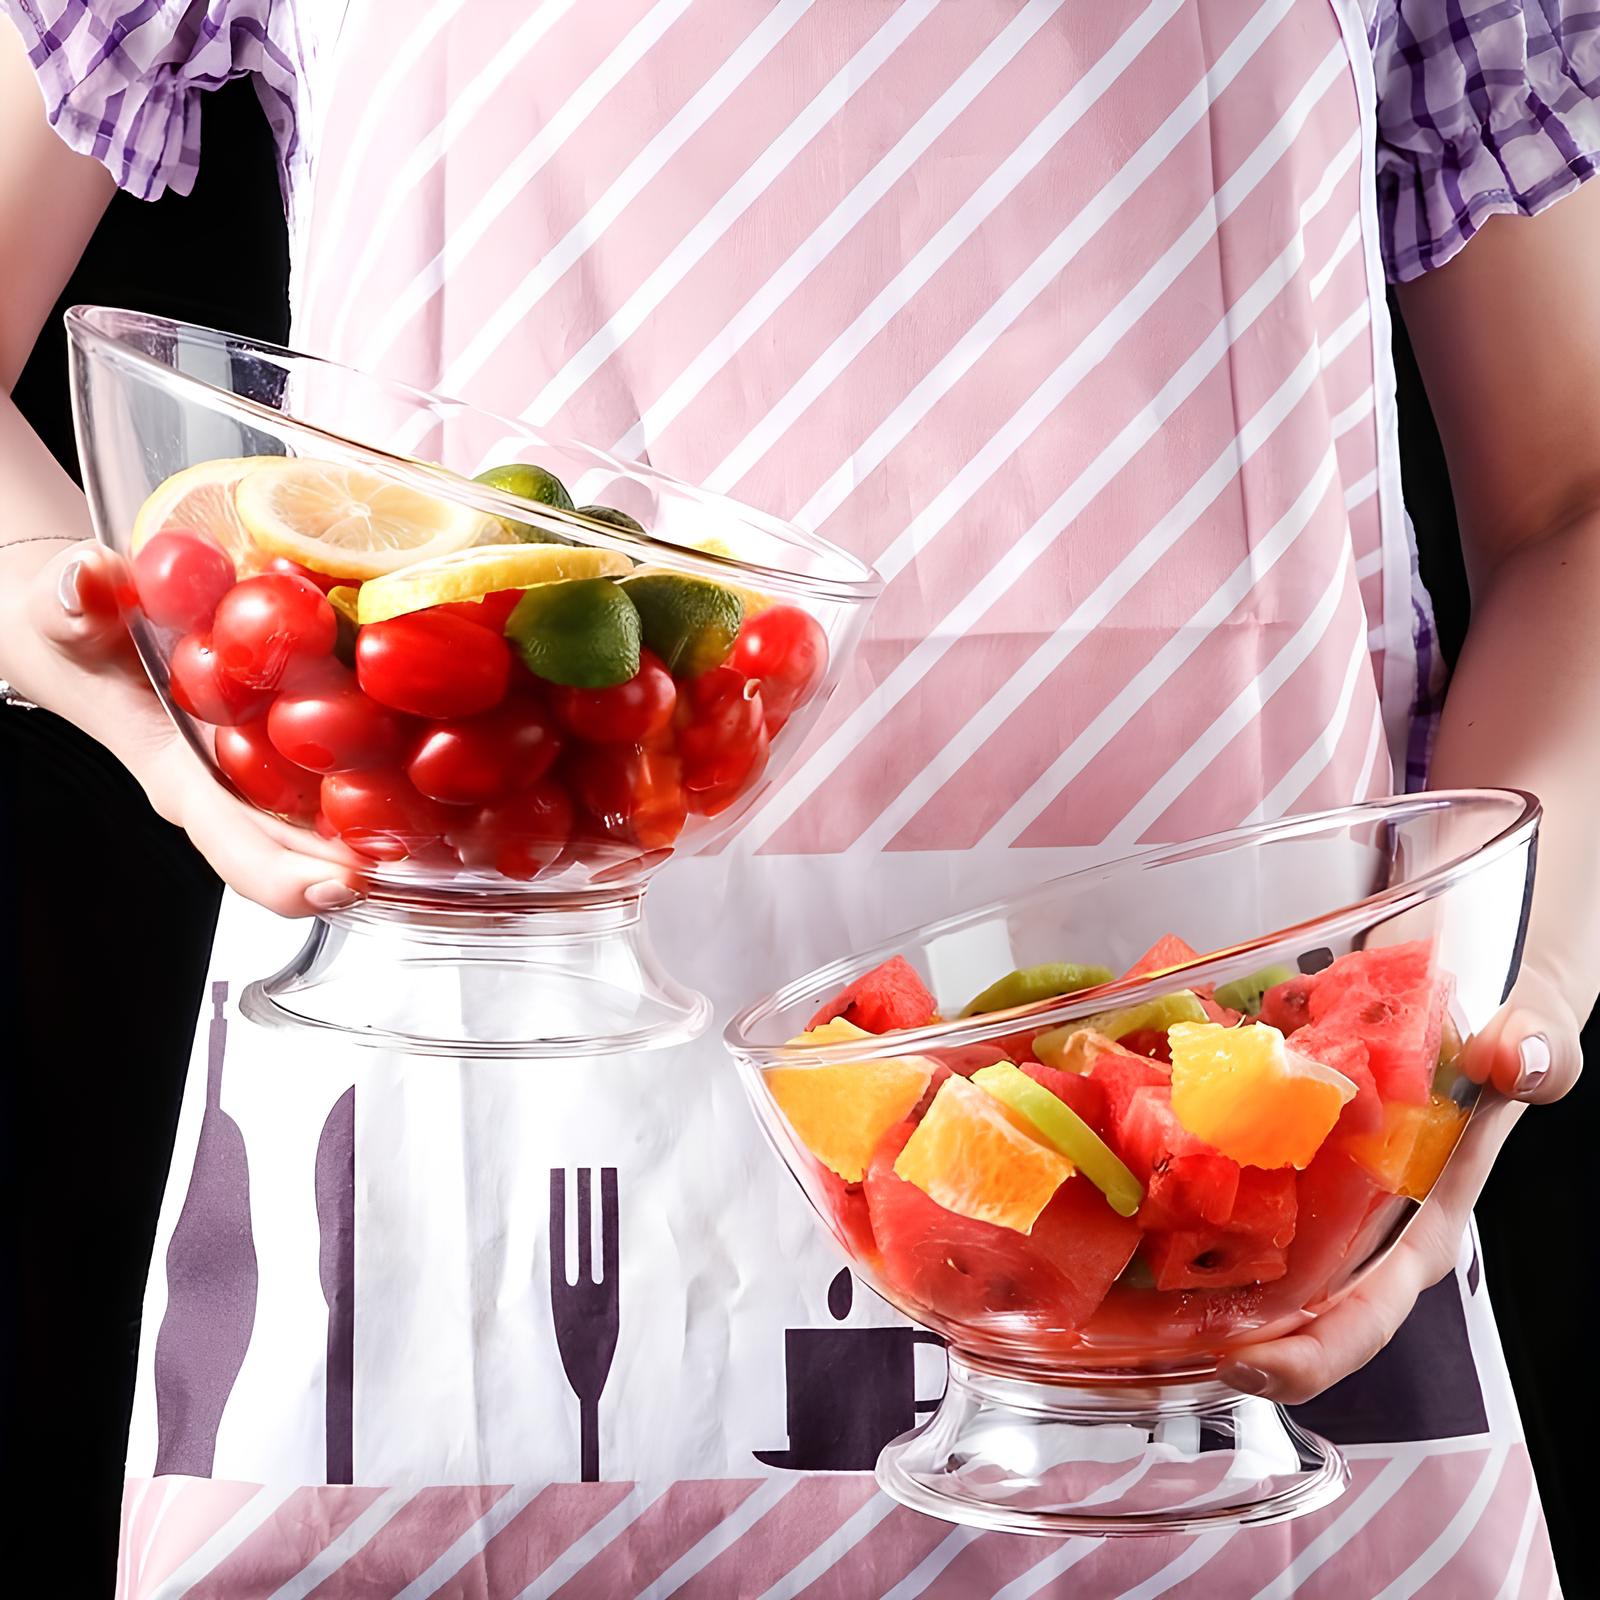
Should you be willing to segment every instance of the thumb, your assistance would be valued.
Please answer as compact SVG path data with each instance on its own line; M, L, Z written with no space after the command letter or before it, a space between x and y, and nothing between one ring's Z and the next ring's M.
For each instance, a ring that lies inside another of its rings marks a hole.
M1465 1066L1469 1075L1481 1082L1490 1082L1506 1096L1527 1102L1546 1103L1560 1098L1574 1086L1583 1065L1579 1021L1559 988L1532 963L1527 963L1501 1011L1469 1046Z
M32 580L28 600L29 615L40 635L66 654L81 660L93 661L127 651L129 642L122 610L137 603L130 570L125 559L92 540L71 545L38 569Z

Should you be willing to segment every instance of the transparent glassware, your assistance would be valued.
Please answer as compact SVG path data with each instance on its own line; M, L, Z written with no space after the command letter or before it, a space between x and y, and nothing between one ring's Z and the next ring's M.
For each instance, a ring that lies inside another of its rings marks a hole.
M99 540L131 562L125 612L135 645L166 708L215 779L256 804L219 766L219 741L248 754L274 725L264 704L240 713L219 703L214 724L181 708L173 694L175 652L211 638L200 623L161 627L146 611L135 555L155 531L184 530L191 507L220 518L237 582L260 578L276 551L210 502L174 499L173 476L189 469L219 480L232 508L249 473L291 458L358 475L374 504L396 494L470 549L566 546L604 554L607 577L652 574L707 581L740 596L745 631L760 610L798 609L812 654L791 706L766 679L758 717L751 676L721 700L699 698L704 657L691 648L673 672L673 719L646 738L589 742L576 723L555 723L555 690L511 654L509 695L538 696L561 741L561 757L546 775L560 819L521 823L514 808L418 800L403 751L358 777L424 820L344 832L364 889L359 905L318 919L301 954L283 971L249 986L242 1008L254 1021L338 1030L364 1042L444 1055L557 1056L659 1047L697 1035L710 1019L707 1001L675 981L653 952L641 911L649 880L677 851L694 851L726 835L779 776L850 660L881 582L865 564L801 528L579 443L545 437L523 423L276 346L166 319L96 306L68 312L74 416L89 505ZM356 694L361 598L329 565L308 576L350 610L321 664ZM472 481L487 466L533 462L562 481L578 511ZM278 815L331 837L328 768L310 771ZM735 719L740 746L729 781L691 787L690 737L701 739L702 767L720 781L717 716ZM420 739L436 724L405 710L405 739ZM267 686L262 701L300 689L289 675Z
M1404 945L1426 952L1429 992L1445 995L1428 1101L1458 1137L1479 1097L1484 1064L1473 1043L1503 1003L1518 972L1532 887L1539 808L1533 797L1510 791L1452 791L1402 797L1261 825L1108 863L918 929L803 976L741 1012L724 1036L761 1126L862 1282L948 1343L951 1370L945 1399L927 1423L884 1449L876 1473L889 1494L925 1513L989 1529L1054 1535L1179 1532L1289 1519L1336 1499L1349 1479L1340 1453L1268 1401L1239 1394L1217 1381L1218 1366L1236 1346L1297 1329L1339 1301L1392 1249L1416 1214L1441 1160L1397 1176L1338 1122L1294 1181L1298 1208L1295 1236L1263 1281L1158 1289L1143 1251L1153 1235L1140 1231L1135 1252L1084 1320L1029 1286L1079 1242L1056 1226L1047 1239L966 1223L921 1198L911 1212L890 1209L902 1179L881 1167L892 1133L878 1146L865 1183L848 1183L814 1154L781 1109L768 1073L912 1060L965 1073L1003 1051L1015 1060L1039 1033L1186 989L1206 992L1278 965L1281 977L1318 972L1345 954ZM799 1042L822 1006L889 957L904 956L949 1016L1008 970L1071 960L1125 971L1169 932L1201 951L1193 960L1049 1001L843 1043ZM1385 1101L1382 1116L1412 1126Z

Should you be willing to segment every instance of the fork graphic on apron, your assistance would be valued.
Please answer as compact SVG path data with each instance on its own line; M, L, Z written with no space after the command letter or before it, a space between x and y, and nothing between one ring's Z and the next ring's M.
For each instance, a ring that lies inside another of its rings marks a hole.
M549 1226L551 1307L558 1348L569 1386L579 1401L581 1449L580 1479L585 1482L599 1481L599 1402L616 1350L619 1327L618 1239L619 1219L616 1168L600 1168L600 1271L596 1277L593 1260L592 1168L576 1168L576 1275L569 1272L567 1237L567 1175L565 1169L550 1170Z

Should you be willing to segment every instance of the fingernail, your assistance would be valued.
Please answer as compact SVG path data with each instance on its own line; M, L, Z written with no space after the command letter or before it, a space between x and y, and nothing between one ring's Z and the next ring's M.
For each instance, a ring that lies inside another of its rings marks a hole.
M339 881L332 880L315 884L306 890L305 897L309 904L319 910L337 910L353 904L361 898L358 891Z
M64 612L71 617L81 617L84 611L80 588L82 562L75 560L62 569L58 583L58 601Z
M1219 1371L1218 1376L1228 1386L1240 1392L1251 1395L1265 1395L1271 1387L1271 1378L1265 1371L1248 1365L1229 1365Z
M1535 1091L1548 1073L1551 1062L1551 1052L1546 1038L1539 1034L1531 1034L1523 1039L1519 1046L1520 1068L1516 1084L1517 1095L1525 1095Z

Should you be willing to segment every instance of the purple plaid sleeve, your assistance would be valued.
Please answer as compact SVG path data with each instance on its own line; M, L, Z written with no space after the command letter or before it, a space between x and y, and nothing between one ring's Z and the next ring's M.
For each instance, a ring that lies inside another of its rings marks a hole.
M287 0L0 0L0 8L21 32L53 126L70 146L103 162L124 190L153 200L167 188L188 194L198 169L202 92L235 77L252 75L275 136L283 170L287 171L296 151L296 46Z
M1500 213L1534 214L1581 184L1600 167L1600 11L1595 0L1378 0L1370 19L1378 90L1377 179L1386 268L1391 280L1408 281L1451 259L1488 216Z

